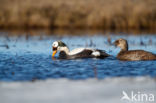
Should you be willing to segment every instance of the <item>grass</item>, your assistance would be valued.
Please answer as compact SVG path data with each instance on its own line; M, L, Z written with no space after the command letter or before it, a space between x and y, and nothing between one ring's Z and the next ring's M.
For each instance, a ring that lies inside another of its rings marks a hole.
M55 28L90 28L111 29L118 29L120 30L125 29L155 29L156 27L156 0L0 0L0 28Z

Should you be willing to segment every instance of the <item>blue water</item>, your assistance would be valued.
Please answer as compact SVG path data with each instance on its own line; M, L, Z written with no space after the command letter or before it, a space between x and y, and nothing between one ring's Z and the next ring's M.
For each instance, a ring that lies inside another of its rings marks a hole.
M108 37L105 35L87 36L40 36L42 35L36 36L32 36L28 38L24 36L11 36L7 37L3 35L0 38L0 81L23 81L40 79L55 78L60 78L79 79L95 78L102 79L108 77L114 77L137 76L147 76L156 77L156 61L122 61L118 60L115 56L116 56L120 49L116 48L107 41ZM82 47L88 47L102 49L106 51L107 53L113 56L105 59L93 59L89 58L89 59L65 60L52 60L51 56L52 52L51 44L56 40L61 40L66 43L71 50L75 48ZM138 36L130 35L110 35L109 38L111 38L111 42L119 38L124 38L128 40L129 45L130 49L141 49L146 50L152 52L156 54L156 35L136 35Z

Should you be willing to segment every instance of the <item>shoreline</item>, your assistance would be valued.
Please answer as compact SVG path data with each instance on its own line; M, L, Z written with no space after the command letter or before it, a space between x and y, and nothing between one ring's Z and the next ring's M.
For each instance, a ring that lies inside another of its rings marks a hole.
M54 34L59 36L64 35L64 36L66 35L70 36L69 35L73 36L84 35L92 36L90 35L108 35L112 34L119 35L139 35L150 34L155 35L156 31L156 30L145 30L129 29L117 30L105 29L107 30L103 29L71 29L59 28L55 29L45 28L37 28L33 29L33 28L26 29L22 28L21 30L21 28L11 29L6 28L4 29L0 29L0 32L3 33L3 32L9 36L14 35L28 35L29 33L30 37L32 35L41 35L43 33L47 35L52 35Z

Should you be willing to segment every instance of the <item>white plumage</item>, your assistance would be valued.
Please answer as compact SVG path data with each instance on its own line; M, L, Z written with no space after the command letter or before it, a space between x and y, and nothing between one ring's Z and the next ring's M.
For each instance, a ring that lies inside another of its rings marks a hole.
M93 50L95 49L87 48L77 48L73 50L68 53L68 55L74 55L80 53L84 50L86 49L89 50Z
M94 56L100 56L100 52L99 51L95 51L91 54Z

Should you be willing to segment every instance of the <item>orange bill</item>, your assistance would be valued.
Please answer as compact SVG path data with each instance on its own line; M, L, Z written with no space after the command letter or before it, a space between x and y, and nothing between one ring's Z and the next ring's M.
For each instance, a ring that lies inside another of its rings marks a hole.
M52 56L53 58L57 52L57 50L54 50Z

